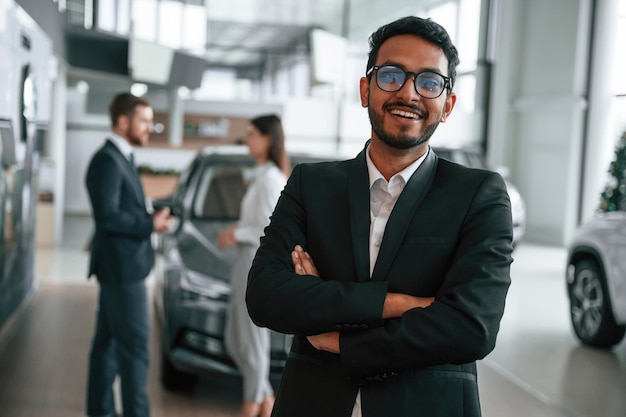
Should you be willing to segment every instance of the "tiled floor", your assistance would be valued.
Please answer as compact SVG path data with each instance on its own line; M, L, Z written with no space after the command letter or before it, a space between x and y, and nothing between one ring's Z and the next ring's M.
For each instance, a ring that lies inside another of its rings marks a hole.
M513 284L510 290L497 348L478 366L484 417L626 417L626 341L611 351L601 351L581 347L571 334L564 283L565 249L522 243L516 250L512 272ZM13 338L0 353L0 417L83 417L86 363L94 317L97 289L95 283L86 281L87 257L84 247L91 228L89 218L66 218L63 244L55 248L39 248L37 252L36 271L39 288L33 301L22 318ZM176 416L235 417L241 395L240 381L235 378L203 378L193 392L173 393L161 389L158 379L158 335L156 325L153 334L151 375L148 389L152 405L153 417Z
M626 339L614 349L607 351L583 347L575 340L570 324L565 282L566 249L524 244L513 254L516 259L512 267L513 284L507 299L507 305L497 346L483 363L543 402L560 411L562 416L591 417L626 417Z

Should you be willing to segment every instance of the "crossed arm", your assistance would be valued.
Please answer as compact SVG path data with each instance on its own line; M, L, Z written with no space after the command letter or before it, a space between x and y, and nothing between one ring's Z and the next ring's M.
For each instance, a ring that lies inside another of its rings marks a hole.
M401 316L407 311L416 308L425 308L434 302L434 297L418 297L405 294L395 293L387 293L384 303L382 315L384 319L396 318ZM319 277L319 274L311 256L300 245L296 245L291 254L291 258L297 275L311 275ZM306 337L312 346L319 350L327 351L333 353L340 353L339 340L340 332L330 332Z

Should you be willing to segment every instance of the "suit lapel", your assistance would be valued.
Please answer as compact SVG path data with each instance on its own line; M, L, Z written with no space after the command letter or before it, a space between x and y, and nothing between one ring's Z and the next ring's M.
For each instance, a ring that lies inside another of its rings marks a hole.
M120 165L122 166L124 171L129 178L135 189L137 193L137 195L141 196L141 199L144 199L143 189L139 175L137 171L133 168L128 160L121 152L118 147L109 140L107 140L106 145L110 150L111 154L120 161Z
M357 278L359 282L364 282L369 280L369 246L370 212L369 179L364 149L355 159L351 165L348 182L348 196L350 215L350 221Z
M392 263L408 229L408 225L412 219L417 208L430 188L434 179L437 165L437 157L431 148L428 155L416 172L412 175L398 199L391 214L385 229L383 239L374 269L372 275L372 280L381 281L385 279L389 268Z

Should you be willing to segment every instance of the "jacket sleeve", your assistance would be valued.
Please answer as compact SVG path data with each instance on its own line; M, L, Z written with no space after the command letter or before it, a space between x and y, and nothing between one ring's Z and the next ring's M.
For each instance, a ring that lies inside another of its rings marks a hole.
M510 283L510 276L512 228L510 205L505 183L499 175L492 173L485 177L478 187L464 217L452 260L443 277L439 278L442 283L437 292L434 303L427 308L410 310L398 319L386 320L383 326L355 332L341 333L340 344L342 362L354 376L363 377L437 365L469 363L484 357L494 348L501 318L504 312L505 300Z
M291 260L291 252L297 243L306 247L307 231L307 209L301 191L301 180L304 163L295 167L280 197L270 223L265 232L250 271L246 297L249 314L257 325L270 328L279 332L302 335L312 335L340 329L344 323L358 323L362 326L382 326L382 309L387 289L387 283L383 282L356 283L354 279L338 280L296 275Z
M100 150L94 156L88 168L86 179L86 183L92 207L94 219L101 231L106 234L138 239L144 239L150 236L153 230L153 224L152 217L145 211L145 203L142 196L131 195L130 191L125 191L124 187L130 190L129 178L125 177L116 160L110 155Z

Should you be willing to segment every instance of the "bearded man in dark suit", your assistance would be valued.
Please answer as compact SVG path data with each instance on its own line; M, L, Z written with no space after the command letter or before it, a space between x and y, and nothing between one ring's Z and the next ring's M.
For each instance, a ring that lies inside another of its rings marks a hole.
M360 81L361 102L368 110L372 131L364 150L353 160L296 166L277 204L250 271L247 292L248 311L256 324L295 335L273 410L273 417L409 417L480 417L476 363L494 348L510 282L512 227L510 203L504 181L497 173L463 167L438 157L428 145L432 134L450 115L457 99L453 89L458 61L457 51L443 27L430 20L407 16L382 27L371 36L366 74Z
M165 208L149 214L139 174L134 162L133 146L146 146L152 129L153 111L148 101L128 93L122 93L115 96L109 108L112 125L112 131L105 143L94 155L88 167L86 179L95 225L88 276L96 275L100 288L96 328L90 352L86 411L88 416L115 416L115 409L112 386L116 375L120 375L123 412L124 417L149 417L150 411L146 387L149 364L150 322L145 280L154 264L154 253L151 244L151 233L168 231L171 221L169 209Z

